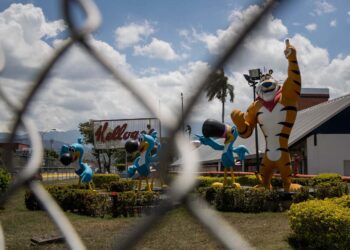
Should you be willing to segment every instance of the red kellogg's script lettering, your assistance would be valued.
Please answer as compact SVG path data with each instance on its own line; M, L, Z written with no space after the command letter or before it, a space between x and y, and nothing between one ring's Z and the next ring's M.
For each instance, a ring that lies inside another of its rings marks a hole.
M102 126L103 125L99 126L99 127L95 133L95 135L96 141L105 142L104 135L105 132L108 126L108 122L107 122Z
M95 133L95 137L96 141L102 142L102 143L111 141L120 140L126 140L130 138L133 139L137 139L138 137L139 131L135 131L129 132L131 131L126 131L128 124L126 123L122 124L124 125L119 125L112 130L114 131L106 133L108 126L108 122L103 123L105 124L99 126Z

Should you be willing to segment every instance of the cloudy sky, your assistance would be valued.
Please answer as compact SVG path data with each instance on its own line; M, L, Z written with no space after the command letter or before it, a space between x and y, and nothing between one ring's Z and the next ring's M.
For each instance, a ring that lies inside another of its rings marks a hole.
M94 47L116 67L131 75L139 85L151 90L157 99L158 112L164 112L166 106L176 117L181 111L181 92L183 92L185 105L201 75L208 69L213 58L235 38L238 28L253 14L260 9L254 1L238 0L215 0L167 1L159 0L141 1L137 0L119 1L97 0L96 4L100 11L103 19L100 28L90 36L90 40ZM225 66L225 73L235 88L235 103L226 102L226 122L230 122L229 113L233 108L246 109L252 99L252 91L242 76L251 68L273 69L275 78L283 82L286 76L287 62L283 55L284 41L287 37L297 49L304 87L326 87L330 89L331 99L350 93L350 1L338 0L331 1L317 0L295 0L285 8L281 8L271 13L257 31L245 41L238 55ZM32 105L28 115L34 118L40 130L64 130L77 129L78 123L93 119L114 119L151 117L150 113L136 101L134 97L100 68L79 46L75 46L51 72L50 77ZM0 75L1 86L12 100L21 100L32 82L38 71L67 37L67 28L60 10L59 1L49 0L15 1L1 0L0 5L0 57L5 59L5 64ZM186 122L196 128L207 118L221 119L221 106L219 101L207 102L204 95L192 112L191 119ZM0 131L7 131L9 124L13 118L3 102L0 111Z

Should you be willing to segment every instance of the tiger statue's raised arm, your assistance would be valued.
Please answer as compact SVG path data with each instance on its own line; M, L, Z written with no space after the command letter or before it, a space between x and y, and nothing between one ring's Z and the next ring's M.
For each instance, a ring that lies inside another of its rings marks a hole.
M290 46L289 40L286 40L286 48L284 52L286 57L288 61L288 76L283 85L282 92L282 102L288 102L293 101L297 102L300 96L301 90L301 77L295 49L291 44Z

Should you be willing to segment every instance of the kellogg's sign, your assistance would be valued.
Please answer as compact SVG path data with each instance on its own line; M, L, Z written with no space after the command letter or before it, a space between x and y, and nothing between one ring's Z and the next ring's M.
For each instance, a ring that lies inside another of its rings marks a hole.
M150 125L150 127L158 132L159 138L161 133L160 128L160 121L156 118L144 118L142 119L134 119L112 120L94 120L93 122L94 144L96 149L102 149L123 148L127 140L132 139L137 139L139 134L142 131L148 131L147 125Z

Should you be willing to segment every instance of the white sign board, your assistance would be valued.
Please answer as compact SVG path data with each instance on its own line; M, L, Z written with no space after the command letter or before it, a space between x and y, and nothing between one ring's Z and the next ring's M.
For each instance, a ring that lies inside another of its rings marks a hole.
M148 126L158 132L158 137L160 137L160 121L156 118L144 118L142 119L134 119L112 120L94 120L93 122L94 144L96 149L107 149L124 148L125 142L132 139L136 140L140 132L144 131L148 132L149 128L146 126Z

